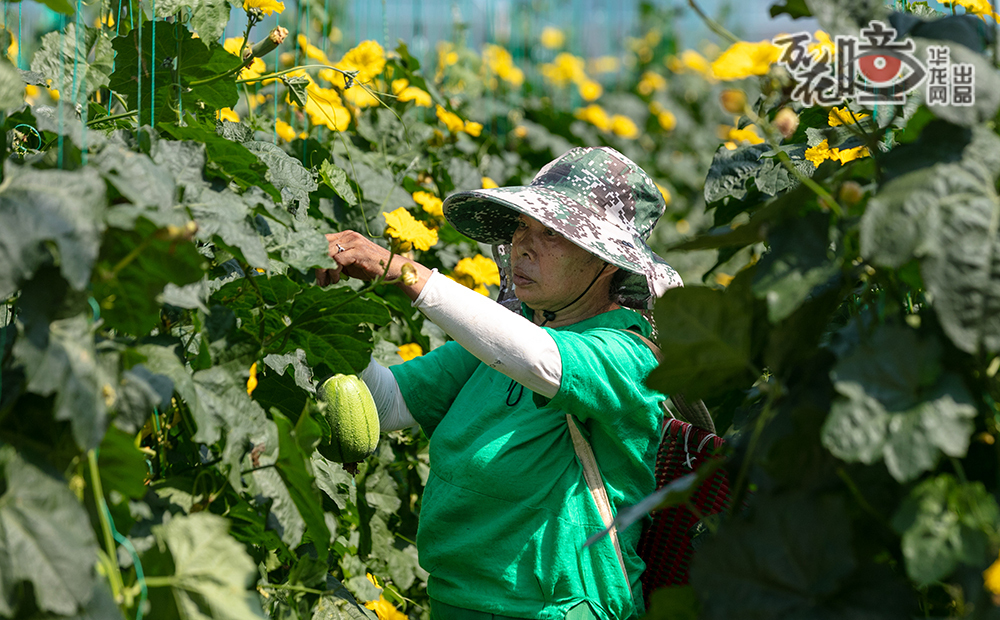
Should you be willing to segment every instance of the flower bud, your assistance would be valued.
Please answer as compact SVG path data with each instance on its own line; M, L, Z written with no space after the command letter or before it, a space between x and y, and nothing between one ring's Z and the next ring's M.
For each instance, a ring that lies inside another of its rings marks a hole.
M773 121L773 125L782 135L786 140L796 133L799 123L799 117L792 109L785 107L778 111Z
M838 194L838 201L848 206L856 205L860 202L864 195L864 191L861 185L855 181L848 180L841 185Z
M288 29L278 26L273 29L266 38L255 44L251 51L251 55L258 58L262 57L274 50L282 43L288 35Z
M746 94L742 90L736 89L724 89L720 95L720 102L724 110L733 114L742 114L747 104Z
M402 283L408 286L415 285L419 280L415 267L410 263L404 263L401 268L401 279Z

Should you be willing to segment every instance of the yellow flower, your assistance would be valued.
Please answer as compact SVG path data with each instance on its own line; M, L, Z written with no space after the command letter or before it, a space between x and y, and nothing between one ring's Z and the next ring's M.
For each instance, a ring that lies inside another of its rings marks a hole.
M541 37L541 43L545 48L554 50L564 47L566 37L562 30L551 26L547 26L542 30Z
M250 65L246 68L242 70L239 76L242 79L253 79L259 77L268 71L265 62L259 58L254 58ZM239 56L240 51L243 41L242 37L227 38L223 44L224 50L235 56Z
M667 66L672 72L680 74L690 71L704 76L711 77L711 66L708 60L701 54L694 50L685 50L680 57L672 56L668 57L667 61Z
M370 601L365 603L365 607L376 612L377 617L381 620L408 620L407 616L398 611L391 602L386 599L380 594L379 599ZM373 585L379 588L383 587L371 573L367 573L366 577Z
M398 353L403 360L407 361L423 355L422 347L416 343L407 343L409 344L404 344L398 347Z
M657 73L652 71L645 71L641 77L640 81L637 86L637 92L644 96L649 96L655 92L667 90L667 80Z
M220 119L238 123L240 119L237 113L230 108L226 107L218 111L218 114Z
M592 124L602 131L610 131L612 127L612 122L606 111L600 106L596 104L591 104L586 107L579 109L574 112L574 116L579 119L583 120Z
M518 139L522 139L526 137L528 133L528 129L522 125L517 125L512 131L513 135Z
M495 188L499 187L497 183L491 178L484 175L481 180L482 188L487 189Z
M331 64L325 53L319 48L311 44L304 34L299 34L297 37L298 44L306 57L317 61L323 64Z
M465 127L465 124L459 116L453 113L448 111L440 105L436 105L436 116L448 129L452 133L457 133L463 131Z
M505 81L516 87L522 86L524 79L524 74L522 70L514 65L513 58L509 51L497 45L491 44L486 44L483 48L483 61L484 65L489 71L498 76Z
M578 83L578 90L582 98L586 101L590 102L599 98L603 94L603 89L601 85L595 81L587 79Z
M441 199L428 192L422 191L417 191L412 194L414 201L422 207L424 211L438 217L443 217L442 203Z
M659 124L664 131L671 131L676 127L677 121L676 117L670 110L660 109L654 112ZM651 111L653 109L651 105Z
M25 86L24 98L26 102L30 105L34 105L38 98L40 93L39 86L29 84Z
M846 107L840 108L835 107L830 110L828 116L828 123L831 127L843 125L849 125L854 124L859 120L870 117L868 114L860 113L854 114Z
M991 4L990 0L954 0L954 4L965 8L967 13L977 15L985 21L986 16L991 16L996 20L1000 21L1000 16L992 10ZM948 0L941 0L941 4L947 6L951 6L952 2Z
M596 58L588 59L587 66L588 71L595 74L611 73L619 71L620 66L620 62L617 57L605 55Z
M251 366L249 372L249 377L247 383L247 393L249 397L258 385L257 374L257 366L255 361Z
M401 242L412 244L415 249L426 250L438 243L437 231L430 229L425 225L415 219L403 206L392 212L383 213L387 224L386 235Z
M341 89L347 89L347 78L340 72L357 72L354 81L365 83L369 82L382 73L385 67L386 61L384 50L379 43L373 40L367 40L360 43L346 53L335 67L342 71L325 70L320 72L320 77L329 81ZM365 90L352 83L352 88L356 88L360 91Z
M805 158L813 163L817 168L825 160L830 160L839 161L842 165L850 161L869 156L870 153L867 147L861 146L849 149L830 148L827 140L823 140L822 142L813 147L808 148L804 154Z
M410 86L408 80L404 79L398 79L391 83L392 92L397 96L397 101L406 102L412 101L416 105L420 107L431 107L432 101L430 94L423 90L414 86Z
M660 192L663 197L665 204L669 205L671 201L671 195L669 190L659 184L654 182L657 188Z
M470 121L465 121L463 129L466 133L474 137L480 137L483 127L481 123Z
M346 102L357 107L362 108L375 107L380 105L379 99L364 86L355 83L351 88L344 91L343 98Z
M741 130L735 127L727 128L725 139L738 143L760 144L764 142L763 138L758 134L754 125L749 125Z
M296 132L292 126L281 119L277 119L275 125L275 130L279 138L287 142L291 142L295 140L296 136ZM308 138L308 133L303 131L298 134L299 139L304 139Z
M7 50L7 56L12 62L16 62L16 60L18 53L19 47L17 38L11 32L11 42Z
M584 60L565 52L557 55L552 63L546 63L541 66L541 70L544 77L558 87L564 86L570 83L578 83L586 79L586 75L584 70L585 64Z
M741 41L734 44L720 55L711 65L712 73L716 79L725 80L734 80L767 73L770 67L779 57L782 49L767 40L755 43Z
M836 54L836 45L825 31L817 30L813 36L815 43L808 45L808 50L815 60L819 61L822 57L825 50L828 54L828 58L832 60Z
M313 124L325 126L334 131L344 131L348 126L351 119L350 112L343 105L340 97L335 90L323 88L311 82L306 88L308 97L304 111L309 115Z
M266 15L270 16L273 12L282 13L284 10L284 5L282 2L275 0L244 0L243 8L247 11L254 9L258 9Z
M498 268L494 261L480 254L474 257L461 259L454 269L451 275L452 279L484 295L489 295L487 285L500 286L500 277Z
M638 128L631 119L623 115L613 115L611 119L611 131L618 136L628 139L635 139L639 134Z

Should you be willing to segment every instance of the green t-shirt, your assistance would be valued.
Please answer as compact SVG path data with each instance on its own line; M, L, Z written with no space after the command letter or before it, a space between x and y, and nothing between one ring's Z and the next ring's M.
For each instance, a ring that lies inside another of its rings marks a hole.
M571 607L586 600L600 619L632 618L643 611L639 575L645 566L635 552L641 526L637 523L618 534L632 584L626 584L611 541L607 536L586 549L583 542L604 528L576 457L565 415L568 411L580 421L596 455L614 511L636 503L654 490L654 468L664 396L646 387L643 381L657 363L649 348L625 328L650 336L649 322L631 310L620 308L562 328L545 328L556 342L563 362L560 391L550 400L531 392L481 362L454 341L392 369L408 408L430 438L430 473L423 496L417 540L420 563L429 572L428 591L431 598L458 607L517 617L560 620Z

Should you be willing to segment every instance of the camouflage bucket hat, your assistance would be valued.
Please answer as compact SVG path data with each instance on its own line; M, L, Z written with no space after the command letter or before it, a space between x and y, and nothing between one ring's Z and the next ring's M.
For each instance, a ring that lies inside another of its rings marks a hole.
M646 240L666 207L662 194L649 176L633 162L617 151L608 147L573 148L542 168L529 185L465 191L451 195L443 203L444 215L455 228L472 239L489 244L509 244L516 228L519 214L529 215L594 255L628 272L617 292L621 304L635 308L651 308L654 300L668 289L682 284L678 273L648 247Z

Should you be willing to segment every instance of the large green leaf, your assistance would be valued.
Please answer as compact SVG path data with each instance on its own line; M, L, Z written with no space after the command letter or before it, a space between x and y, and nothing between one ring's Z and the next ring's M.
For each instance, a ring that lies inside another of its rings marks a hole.
M327 185L350 206L356 205L358 201L357 197L345 171L333 164L328 160L324 160L320 166L320 179Z
M76 24L69 23L63 32L50 32L42 37L41 46L32 59L31 70L52 80L51 87L59 90L61 98L72 103L86 105L87 98L97 90L108 85L114 58L111 41L100 31L85 26L78 30Z
M814 290L835 279L840 271L838 263L830 254L830 216L822 212L813 212L785 223L768 234L769 250L759 263L752 288L756 297L766 300L769 319L772 323L777 324L793 313L812 295Z
M53 259L52 252L45 248L51 243L56 249L56 261L63 275L74 289L83 290L90 280L91 270L98 254L103 225L103 214L105 207L105 186L96 170L87 167L77 171L38 170L16 166L8 162L5 169L5 184L0 189L0 209L4 222L0 230L0 294L9 295L42 265Z
M681 393L690 399L698 399L710 395L713 391L732 386L732 381L746 378L751 367L751 332L753 312L751 302L737 293L701 287L684 287L669 290L657 301L654 312L657 324L672 326L659 332L659 342L663 358L668 361L653 370L648 379L649 385L665 394Z
M175 17L179 12L183 11L190 16L191 26L201 39L208 41L218 40L224 33L228 23L232 6L229 0L159 0L155 5L156 17L163 18Z
M44 396L55 394L55 419L71 421L76 443L83 449L97 448L106 430L108 407L114 403L116 380L98 361L92 328L84 314L53 321L48 328L25 333L15 342L14 355L24 365L28 379L27 390Z
M877 264L896 268L915 258L921 261L921 272L944 330L955 345L966 352L1000 351L1000 242L996 223L1000 217L1000 203L993 182L1000 171L1000 138L987 128L977 126L970 131L939 123L928 125L924 132L936 135L949 126L961 137L952 150L962 149L954 157L961 157L961 161L916 167L915 156L907 151L904 169L915 169L891 180L871 202L861 224L861 252Z
M731 151L723 147L719 148L714 157L706 178L704 189L705 201L710 204L728 198L743 199L747 194L747 184L750 180L755 178L761 167L761 154L770 149L766 144L741 147Z
M267 165L268 169L266 176L267 180L280 190L285 205L304 218L309 205L309 194L317 189L318 185L312 172L303 167L300 161L290 156L278 146L267 142L257 141L252 141L244 143L248 150L256 155Z
M1 446L0 451L0 465L3 471L4 491L0 500L0 613L8 617L19 607L18 586L23 580L32 583L36 606L42 611L67 616L78 613L92 597L98 579L94 569L97 560L98 548L88 514L64 481L28 462L11 446Z
M320 429L310 415L304 413L293 427L291 421L279 412L272 410L272 416L278 429L279 451L276 467L306 525L307 529L320 557L325 557L330 541L330 532L326 525L320 492L315 482L310 462L310 457L320 439Z
M17 69L10 63L5 60L0 60L0 111L8 111L19 107L23 104L24 100L25 83Z
M838 362L832 372L835 388L841 397L835 401L822 430L822 442L834 455L844 460L872 463L883 458L891 475L903 483L933 468L941 453L957 457L965 456L976 412L971 398L957 374L941 371L940 346L934 339L919 340L913 330L902 327L883 326L878 328L870 340L861 344Z
M158 122L177 119L179 106L189 111L206 107L214 110L235 105L238 100L238 93L234 79L211 79L239 66L239 59L225 51L218 43L205 39L195 39L187 28L165 21L147 22L114 40L115 69L110 78L110 88L126 96L130 109L138 109L141 103L140 125L154 125ZM142 70L140 71L140 40L141 44ZM154 28L156 49L153 50ZM182 93L179 104L177 92ZM191 136L174 136L184 138Z
M273 200L281 200L280 192L264 178L268 169L260 160L243 145L224 138L190 117L185 126L166 124L161 128L177 140L199 142L205 145L207 160L205 170L209 175L229 181L233 181L244 190L254 187L262 187Z
M152 605L151 619L172 617L172 611L182 620L242 620L265 617L260 607L253 587L257 574L256 565L241 545L228 534L228 520L205 511L187 515L176 515L166 525L153 527L153 533L161 546L155 546L142 557L145 574L156 585L150 590L168 589L173 609Z
M127 334L142 336L159 324L161 303L159 297L168 283L183 285L196 282L204 276L205 260L190 240L173 238L144 219L137 221L135 231L112 230L105 237L93 287L93 295L101 307L101 314L108 326Z
M314 368L323 364L330 373L358 373L367 366L373 345L371 328L385 326L392 318L384 305L355 295L351 289L344 287L325 290L318 287L309 287L296 296L289 315L291 322L287 342L274 353L288 353L300 348L305 351L309 364Z
M139 207L149 206L156 207L161 211L170 212L177 203L177 190L173 179L169 171L157 165L145 153L139 153L111 142L91 159L90 163L97 167L108 181L130 202ZM160 225L184 223L184 214L174 210L171 221L163 220L155 222Z
M914 488L893 518L893 527L902 537L902 549L908 576L923 587L945 579L962 563L980 567L987 559L990 547L989 540L1000 525L1000 510L995 499L980 482L961 483L946 474L926 480Z
M261 236L253 222L251 209L241 197L227 188L217 190L204 186L198 193L187 198L188 206L192 216L199 225L197 238L214 242L238 256L242 256L250 267L265 269L270 268L270 262Z
M310 620L377 620L377 614L361 605L342 583L332 576L328 576L326 590L314 607L313 614Z
M141 499L147 491L145 482L147 469L145 454L135 446L135 436L112 427L105 435L100 446L98 464L104 492L117 491L130 498Z
M699 549L692 566L691 579L704 604L704 618L824 618L820 609L827 602L834 602L834 596L856 566L852 550L848 515L841 500L833 498L816 498L797 495L789 497L758 497L751 518L728 523Z

